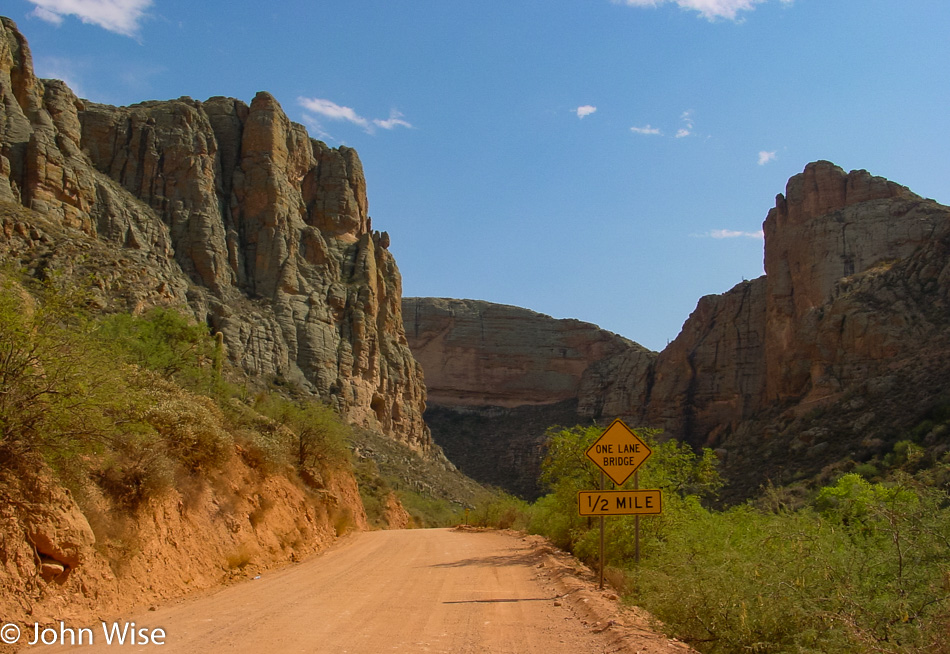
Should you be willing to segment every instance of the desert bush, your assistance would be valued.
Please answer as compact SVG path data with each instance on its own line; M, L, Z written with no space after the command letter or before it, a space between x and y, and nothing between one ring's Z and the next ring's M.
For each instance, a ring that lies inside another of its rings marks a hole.
M193 395L187 395L167 385L164 389L152 389L151 396L153 400L144 412L143 420L160 435L162 445L168 454L191 471L218 467L233 454L233 438L222 427L223 418L218 408L209 398Z
M396 490L397 497L412 519L412 526L423 528L447 527L458 525L462 520L463 508L459 505L448 500L408 489Z
M196 367L192 345L211 340L200 328L189 326L180 315L170 311L159 312L146 319L114 316L97 320L84 310L86 294L51 277L43 285L8 272L0 272L0 457L22 461L35 455L43 458L69 487L80 491L91 479L120 507L131 511L151 496L172 485L181 472L216 466L228 458L233 448L220 411L210 399L189 393L162 376L187 372L188 366ZM145 368L146 364L163 370L160 375Z
M100 488L120 507L129 511L133 511L150 498L169 488L174 484L175 474L174 465L160 450L141 443L134 447L127 447L124 452L112 452L92 472L92 476Z
M500 490L493 490L480 498L476 503L475 509L469 512L469 523L475 526L493 527L500 529L526 529L530 522L530 506L526 501Z
M254 408L289 431L288 453L299 468L331 468L349 465L349 451L347 444L351 429L332 408L314 401L293 401L272 393L262 393L255 399Z
M377 465L372 460L364 460L354 465L354 471L358 484L359 492L369 524L375 527L386 527L385 515L386 503L388 496L392 489L389 483L381 476Z
M636 571L637 584L633 597L684 638L707 652L759 651L764 652L931 652L941 637L940 628L948 620L947 549L950 544L950 523L945 496L927 489L915 489L902 485L872 484L852 473L819 493L814 506L797 511L766 514L745 505L721 513L698 508L687 525L669 533L665 545Z
M683 445L649 442L654 453L640 471L641 487L664 488L664 514L640 519L641 564L632 563L633 517L610 517L606 521L607 562L623 572L628 599L648 609L674 634L704 652L872 652L905 653L948 652L946 629L950 621L950 498L944 490L926 486L903 474L886 483L871 483L858 474L846 474L808 500L773 489L759 502L718 511L704 506L702 499L712 497L720 483L711 453L694 453ZM573 429L552 431L553 441L541 475L551 492L530 506L531 528L592 563L597 557L598 534L593 521L577 517L576 490L594 481L582 453L600 430ZM915 449L909 444L896 449L912 458Z
M76 306L83 301L79 294L59 290L50 283L28 289L9 273L0 273L0 456L19 457L35 454L41 455L54 465L84 452L94 451L117 435L125 418L125 407L136 399L134 391L126 392L128 371L112 362L107 352L97 347L88 334L88 319Z
M102 317L97 323L96 336L132 363L157 372L167 379L206 390L219 369L221 364L220 346L209 333L207 327L192 322L175 309L155 308L140 316L122 313Z

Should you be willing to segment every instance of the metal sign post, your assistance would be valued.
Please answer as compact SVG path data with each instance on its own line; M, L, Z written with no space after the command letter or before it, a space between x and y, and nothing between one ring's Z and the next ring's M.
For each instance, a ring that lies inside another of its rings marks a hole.
M604 589L605 547L605 515L635 515L635 562L640 563L640 533L639 516L643 514L658 514L662 512L662 492L656 489L640 490L637 470L652 453L648 446L618 418L600 436L585 452L587 458L600 468L600 491L578 491L578 508L580 516L600 516L600 535L599 589ZM617 487L622 486L632 474L634 478L634 490L622 490L606 491L605 486L605 475L611 479Z
M636 514L634 519L635 521L635 563L639 565L640 559L640 514ZM639 485L638 472L634 472L634 489L638 491Z
M599 589L603 591L604 585L605 544L605 519L603 515L601 515L599 529L600 529L599 538ZM605 476L603 471L601 471L600 478L600 487L601 491L605 491Z

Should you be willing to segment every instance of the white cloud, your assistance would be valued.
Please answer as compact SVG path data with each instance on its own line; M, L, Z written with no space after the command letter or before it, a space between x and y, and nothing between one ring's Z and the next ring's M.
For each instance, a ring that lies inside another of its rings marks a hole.
M696 11L708 20L723 18L735 21L739 11L752 11L756 5L768 0L613 0L614 3L625 4L629 6L654 8L669 2L673 2L682 9ZM791 4L794 0L779 0L784 4Z
M64 19L62 15L38 6L29 15L36 17L40 19L58 26L61 25Z
M389 130L399 127L413 128L411 124L405 120L403 114L393 108L388 119L369 119L362 116L353 109L349 107L339 105L327 99L298 97L298 104L308 112L304 114L304 120L311 129L316 133L328 136L319 121L319 117L336 121L345 121L358 126L371 135L376 127Z
M591 105L585 105L577 107L576 112L577 116L581 119L596 112L597 108Z
M409 128L412 128L412 124L402 119L404 115L394 109L391 110L389 118L385 120L377 119L373 119L373 124L383 129L391 130L398 126Z
M692 135L693 123L691 116L692 112L690 109L682 113L680 119L685 122L684 126L679 129L675 135L675 138L682 138Z
M308 114L303 114L303 121L307 127L310 136L322 140L330 142L342 142L330 133L326 132L322 124L313 116Z
M764 235L763 229L754 232L725 229L716 229L700 234L691 234L691 236L701 238L725 239L738 238L763 239Z
M758 165L762 166L776 159L776 151L760 151L758 154Z
M152 0L28 0L36 6L31 15L56 25L61 25L65 16L75 16L85 23L96 25L110 31L127 36L135 36L139 29L141 20L145 17L145 12L152 4Z
M694 124L692 118L693 110L687 110L681 114L680 119L683 123L682 127L678 128L673 137L679 139L693 135L693 130ZM649 135L658 135L663 136L661 129L653 127L648 124L642 127L632 127L629 129L635 133Z
M300 97L297 102L306 109L306 110L332 120L342 120L350 122L363 128L364 130L371 131L371 125L370 121L356 113L352 108L339 105L329 100L316 98L306 98Z

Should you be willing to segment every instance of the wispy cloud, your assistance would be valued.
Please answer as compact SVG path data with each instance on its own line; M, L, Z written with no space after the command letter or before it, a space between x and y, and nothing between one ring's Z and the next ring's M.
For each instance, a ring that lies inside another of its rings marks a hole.
M44 56L34 59L35 71L38 77L46 79L60 79L79 97L86 97L84 91L76 60L72 59Z
M576 108L576 115L581 119L596 112L597 108L591 105L583 105Z
M674 3L682 9L696 11L709 21L721 18L736 20L739 11L750 11L754 9L755 5L763 3L769 0L611 0L616 4L624 4L629 6L654 8L670 2ZM784 5L792 4L793 0L780 0Z
M28 0L36 6L30 15L55 25L62 24L65 16L75 16L85 23L92 24L122 35L133 37L137 35L141 20L146 16L145 12L152 4L152 0Z
M758 154L758 165L762 166L776 159L776 151L760 151Z
M693 135L693 131L694 125L692 117L693 110L686 110L680 116L681 126L674 132L673 137L679 139ZM635 126L630 128L631 131L638 134L663 136L662 130L649 124L641 127Z
M390 117L386 120L376 119L373 120L373 124L383 129L391 130L397 127L413 128L411 124L403 119L403 114L394 109L390 111Z
M386 130L391 130L399 127L412 128L412 124L404 119L404 115L395 109L391 110L388 119L370 119L363 116L350 107L339 105L327 99L298 97L298 104L305 109L304 120L313 131L320 135L329 136L324 130L320 118L325 119L348 122L361 128L371 135L377 127Z
M680 118L685 124L676 132L675 138L683 138L691 135L693 130L692 111L688 110L682 113Z
M337 104L329 100L316 98L309 98L299 97L298 102L305 110L331 120L340 121L340 120L352 123L362 128L367 131L371 131L371 122L358 114L351 108Z
M698 234L690 234L691 237L702 238L725 239L739 238L764 239L764 233L762 229L754 232L725 229L715 229L704 233Z

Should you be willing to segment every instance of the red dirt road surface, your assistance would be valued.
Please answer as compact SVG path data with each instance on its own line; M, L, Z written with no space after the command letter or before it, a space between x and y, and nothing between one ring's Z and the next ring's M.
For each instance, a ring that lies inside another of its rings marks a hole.
M38 646L27 651L138 652L173 654L292 652L339 654L421 653L484 654L599 654L610 652L684 654L692 651L683 644L650 631L642 615L620 609L613 594L597 590L588 573L540 539L504 532L438 529L370 532L353 535L328 551L305 562L197 598L117 620L118 625L135 622L135 631L161 629L165 632L164 644L107 645L102 625L67 625L71 627L89 626L94 643L80 647Z

